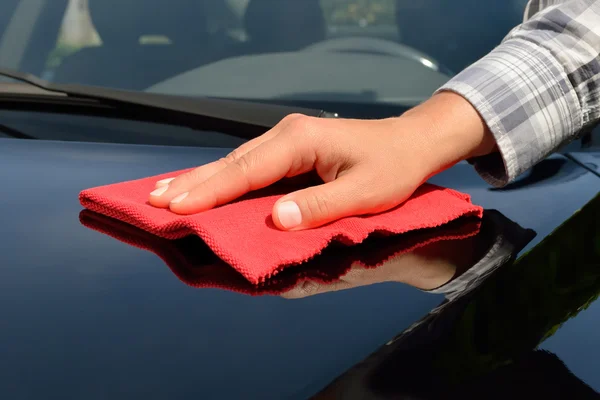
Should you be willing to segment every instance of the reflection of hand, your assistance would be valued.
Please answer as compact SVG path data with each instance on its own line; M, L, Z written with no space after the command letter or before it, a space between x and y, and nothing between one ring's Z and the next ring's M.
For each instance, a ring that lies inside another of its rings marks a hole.
M430 176L463 159L490 153L495 147L494 140L472 106L460 96L450 93L441 93L400 117L372 121L312 118L300 115L289 116L265 134L241 146L225 158L198 168L174 179L158 182L156 190L150 195L149 202L156 207L168 208L179 214L197 213L231 201L251 191L268 186L283 178L296 176L315 170L325 184L286 195L273 206L273 221L278 228L287 230L317 227L346 216L367 214L385 211L403 202Z
M466 238L478 234L481 224L478 219L464 218L440 228L423 230L400 235L378 237L377 235L366 240L361 244L352 246L332 245L328 247L318 256L300 265L289 266L260 285L253 285L236 270L222 261L199 237L191 236L176 240L163 239L126 223L88 210L83 210L80 214L80 222L85 226L133 246L152 252L162 259L176 276L187 285L197 288L219 288L251 295L278 295L305 281L334 282L353 267L364 266L368 268L378 268L384 261L412 251L429 243L446 240L458 243L460 238Z
M412 251L392 258L376 268L365 268L361 265L355 265L343 276L337 281L330 283L321 283L313 281L305 281L280 295L288 299L298 299L324 293L343 290L385 282L401 282L423 290L430 290L440 287L452 279L458 271L462 271L473 265L476 259L476 250L482 247L476 242L481 240L477 235L466 239L442 241L432 243Z

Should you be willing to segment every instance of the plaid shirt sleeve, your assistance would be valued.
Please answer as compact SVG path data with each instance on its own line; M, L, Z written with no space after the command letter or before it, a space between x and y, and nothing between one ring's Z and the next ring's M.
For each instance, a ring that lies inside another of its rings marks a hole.
M584 128L589 128L600 120L600 0L531 0L526 7L524 22L512 30L498 47L454 77L438 91L446 90L456 92L468 100L478 111L496 139L499 153L471 160L479 174L493 186L502 186L508 183L566 143L577 138Z

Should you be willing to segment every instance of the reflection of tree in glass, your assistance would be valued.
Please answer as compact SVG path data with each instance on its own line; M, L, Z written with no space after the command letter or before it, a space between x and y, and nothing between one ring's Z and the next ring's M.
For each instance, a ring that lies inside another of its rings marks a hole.
M600 194L538 245L512 265L501 269L496 276L483 284L471 302L467 305L451 331L448 340L436 355L435 365L446 372L455 374L450 380L457 382L476 375L482 375L500 366L509 364L536 347L559 329L562 324L585 309L598 298L600 291L600 217Z

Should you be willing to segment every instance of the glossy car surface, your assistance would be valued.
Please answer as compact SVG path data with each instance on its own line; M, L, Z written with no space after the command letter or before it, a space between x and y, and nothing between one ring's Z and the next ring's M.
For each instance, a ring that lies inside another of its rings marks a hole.
M600 390L599 294L600 286L600 129L571 143L505 188L489 188L468 163L461 163L430 180L472 195L472 201L486 208L481 222L464 219L445 227L392 238L372 238L356 247L333 246L310 262L286 270L273 282L253 288L194 237L168 242L83 210L77 196L84 189L196 166L220 158L241 143L266 131L291 111L322 117L381 118L399 115L425 99L455 73L491 50L522 17L526 0L425 0L3 0L0 4L0 332L0 399L262 399L347 398L351 399L530 398L595 398Z
M3 320L0 341L2 352L0 391L5 398L94 396L100 398L163 397L180 398L307 398L438 305L444 298L401 283L386 283L292 300L274 296L253 297L222 290L191 288L179 281L158 257L84 227L79 220L80 206L76 195L84 188L152 175L208 162L226 153L226 149L217 149L15 140L3 139L0 148L0 172L5 189L1 198L2 228L0 311ZM599 176L564 156L553 156L538 167L552 174L522 187L500 191L488 188L467 164L460 164L431 180L435 183L470 193L474 202L488 209L495 209L517 223L538 233L525 249L532 248L592 199L600 187ZM600 390L597 322L600 318L597 302L568 322L541 345L557 354L577 376L596 390ZM596 201L595 219L589 222L597 225L598 211ZM589 262L599 261L590 254Z

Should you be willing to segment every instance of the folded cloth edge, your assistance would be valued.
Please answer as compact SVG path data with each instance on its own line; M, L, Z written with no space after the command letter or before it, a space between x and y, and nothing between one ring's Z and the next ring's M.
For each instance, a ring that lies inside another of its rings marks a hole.
M298 256L293 260L281 259L272 271L259 278L255 277L244 268L244 261L226 249L213 249L216 255L230 265L239 266L238 271L253 284L261 283L277 274L287 267L303 263L316 256L331 243L335 241L358 244L366 239L375 232L380 232L390 234L400 234L419 229L439 227L462 216L473 216L481 218L483 214L483 208L471 203L471 196L465 193L459 192L452 189L427 183L417 189L417 192L427 187L443 191L469 204L469 206L459 212L448 215L446 219L435 224L429 224L425 226L415 226L411 225L405 226L400 229L391 229L380 224L371 226L359 235L350 236L343 233L330 233L311 249ZM95 194L97 190L105 187L142 181L150 178L141 179L101 186L84 190L79 194L79 201L83 207L103 215L114 218L166 239L179 239L189 235L194 235L198 236L207 243L214 242L214 238L209 231L200 226L195 226L196 230L188 226L182 220L190 216L183 216L179 219L165 223L157 228L143 213L136 212L132 213L129 209L127 213L120 205L106 204L103 196ZM151 178L158 180L166 176L172 176L188 171L184 170L160 175ZM357 218L355 217L348 217L344 219Z
M375 263L358 258L351 263L345 263L343 268L337 267L332 275L331 271L317 274L315 270L298 272L293 283L289 285L284 285L276 277L274 281L266 281L258 285L251 285L245 288L213 282L209 285L200 285L192 281L177 265L183 255L175 252L168 251L149 245L147 241L137 237L130 231L122 231L123 227L119 227L119 224L130 225L121 221L115 220L101 220L97 218L112 218L103 216L95 217L92 210L82 210L79 216L80 222L83 226L139 249L149 252L160 258L176 277L187 286L197 288L215 288L253 296L272 295L278 295L306 281L312 281L324 284L328 284L337 281L356 265L366 269L373 269L378 267L398 255L407 253L436 242L442 241L461 240L478 234L480 222L476 224L469 223L459 228L453 229L443 235L437 235L425 236L425 240L416 240L412 238L408 240L408 244L380 259ZM247 281L238 271L232 268L240 277ZM134 227L130 229L140 229ZM144 231L148 235L153 235ZM162 238L158 240L168 240ZM175 257L178 261L173 261Z

